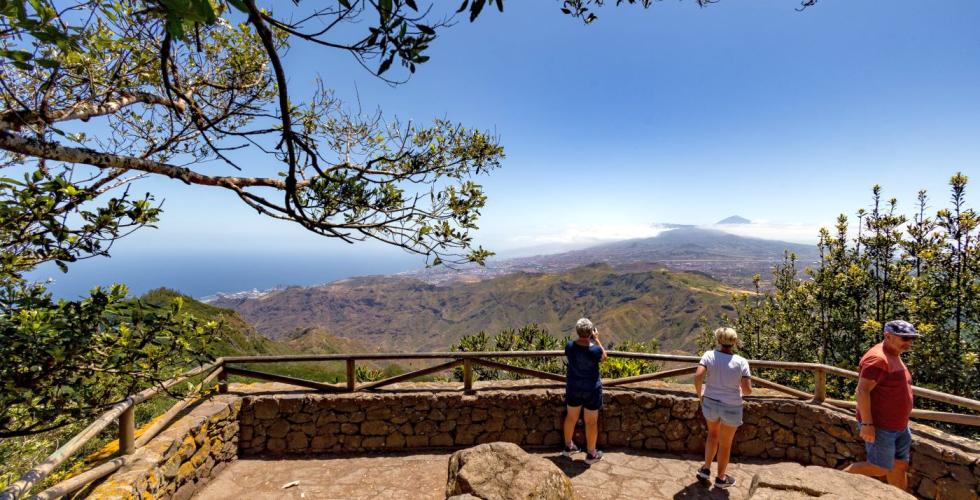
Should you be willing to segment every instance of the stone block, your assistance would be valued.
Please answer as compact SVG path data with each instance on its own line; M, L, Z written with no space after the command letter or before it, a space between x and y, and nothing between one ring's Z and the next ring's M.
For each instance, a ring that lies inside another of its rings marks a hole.
M385 448L385 438L381 436L371 436L369 437L365 437L361 442L361 447L371 450Z
M737 450L740 455L748 457L761 457L766 448L766 443L759 439L754 439L747 441L735 445Z
M385 448L401 448L405 447L406 441L404 435L397 431L388 435L385 440Z
M318 428L323 427L331 423L337 422L337 416L332 412L326 412L317 415L316 424Z
M193 497L197 490L196 484L192 483L187 483L177 489L170 500L188 500Z
M657 437L652 437L654 438L649 438L644 441L644 448L652 450L667 450L667 444L665 440L661 438Z
M667 423L670 419L670 409L666 408L659 408L650 413L650 419L654 424L658 425L662 425Z
M500 433L499 437L499 441L510 442L510 443L521 444L523 440L524 433L515 429L507 429Z
M271 438L283 438L289 433L290 429L290 424L285 420L277 420L272 422L267 429L267 435Z
M176 484L183 484L195 477L196 469L194 465L189 462L184 462L186 463L181 464L176 475L175 480Z
M679 420L671 420L666 427L664 433L668 441L680 440L686 437L689 432L689 427Z
M338 441L336 437L332 435L326 435L324 436L318 436L314 437L311 441L311 450L315 452L321 452L331 448L331 447L335 445Z
M767 418L786 428L794 428L795 422L795 418L793 414L774 412L770 412L767 416Z
M927 477L923 477L916 491L917 494L923 498L932 499L936 498L937 491L937 487L935 482L931 479Z
M420 448L424 448L429 446L429 438L426 436L410 435L406 437L406 447L414 449Z
M342 444L342 449L346 451L355 451L361 449L363 437L355 435L344 435L339 438L341 446Z
M498 418L494 417L487 420L484 424L487 431L494 432L498 432L503 430L505 418Z
M281 453L286 450L287 446L285 439L279 438L269 438L266 443L265 449L271 453Z
M976 500L977 496L973 488L957 481L951 478L943 478L936 481L937 497L946 500Z
M270 420L277 417L279 412L279 404L276 398L267 397L253 400L251 407L257 420Z
M562 440L562 436L558 431L552 430L545 434L543 441L543 445L557 445L561 444Z
M291 414L286 417L287 420L292 423L300 424L312 421L314 417L310 414L301 412L299 413Z
M278 398L279 404L279 412L287 416L287 417L297 413L301 412L304 401L304 397L285 396L281 396Z
M524 444L531 445L539 445L543 444L544 433L536 429L532 429L525 435L524 440Z
M935 480L946 475L948 470L946 465L941 461L926 455L918 455L912 454L910 467L917 472L927 477Z
M610 431L606 433L607 435L607 444L610 446L624 446L628 443L628 438L627 434L621 431Z
M174 455L165 461L159 468L161 475L166 479L170 479L176 476L182 460L180 456Z
M838 439L846 441L850 441L856 439L857 435L849 428L846 429L842 427L833 425L828 425L823 428L832 436Z
M670 411L670 413L673 417L681 419L691 419L696 415L699 405L698 401L692 398L683 398L685 399L676 398L674 403Z
M433 436L429 439L429 445L436 447L449 447L454 445L454 440L452 436L448 433L440 433ZM472 444L472 437L471 442Z
M299 452L306 451L309 447L309 441L307 435L300 431L291 431L286 437L287 449L292 452Z
M795 433L787 429L780 428L776 430L773 437L774 441L779 444L784 445L791 445L795 444Z
M390 430L390 425L384 421L376 420L368 420L360 424L360 433L365 436L380 436L387 435Z
M481 444L493 442L500 441L500 432L485 432L476 437L475 443Z

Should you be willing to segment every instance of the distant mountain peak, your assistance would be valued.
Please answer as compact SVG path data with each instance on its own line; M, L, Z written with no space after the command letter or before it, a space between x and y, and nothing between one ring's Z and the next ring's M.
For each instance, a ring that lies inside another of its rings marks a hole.
M750 224L751 222L750 220L737 215L733 215L718 222L716 224L720 225L731 224Z

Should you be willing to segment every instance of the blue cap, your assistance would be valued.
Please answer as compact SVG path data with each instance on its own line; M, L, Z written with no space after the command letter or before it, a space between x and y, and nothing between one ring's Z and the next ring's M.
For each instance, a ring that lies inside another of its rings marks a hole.
M884 332L905 337L921 337L922 335L918 333L914 326L909 322L901 320L894 320L887 322L884 326Z

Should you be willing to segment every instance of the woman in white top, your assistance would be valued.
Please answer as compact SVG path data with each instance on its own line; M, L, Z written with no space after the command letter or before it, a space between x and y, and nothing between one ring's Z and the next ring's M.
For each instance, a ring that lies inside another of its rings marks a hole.
M706 481L710 478L710 465L717 455L718 469L714 485L720 488L727 488L735 484L735 479L726 473L735 432L742 423L742 397L751 394L751 377L747 359L732 353L737 344L737 332L731 328L718 328L714 332L718 348L705 352L701 359L695 375L695 387L707 425L708 434L705 447L705 461L697 476L699 480ZM702 392L705 375L707 375L707 383Z

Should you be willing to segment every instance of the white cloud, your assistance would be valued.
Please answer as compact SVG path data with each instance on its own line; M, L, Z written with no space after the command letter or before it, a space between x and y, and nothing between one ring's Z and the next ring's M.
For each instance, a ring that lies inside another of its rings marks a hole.
M754 221L747 224L715 224L698 226L705 229L713 229L741 236L808 244L814 244L818 241L819 228L824 227L833 227L829 224L784 223L765 221Z
M658 225L639 224L635 225L570 225L563 227L557 227L550 231L544 231L528 235L516 235L511 238L511 243L515 246L564 245L587 245L606 242L632 239L653 237L669 229Z

